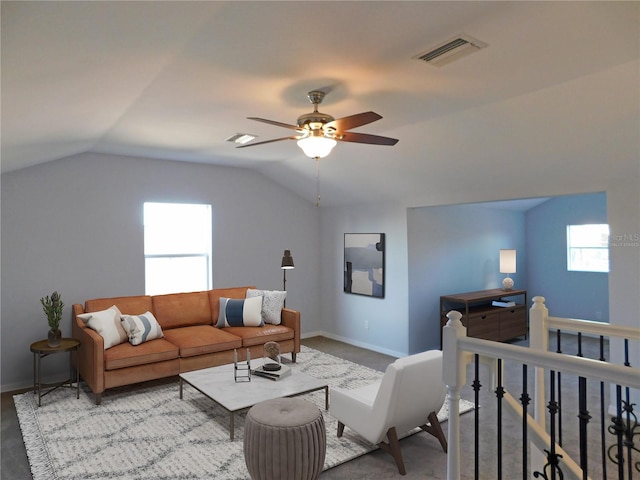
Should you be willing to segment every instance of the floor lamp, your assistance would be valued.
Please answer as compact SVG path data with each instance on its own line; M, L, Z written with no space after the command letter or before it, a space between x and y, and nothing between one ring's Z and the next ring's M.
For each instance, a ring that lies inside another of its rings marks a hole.
M292 256L290 250L284 250L284 253L281 264L281 268L283 271L283 291L287 292L286 291L286 270L290 270L295 268ZM286 298L285 296L284 306L286 307Z

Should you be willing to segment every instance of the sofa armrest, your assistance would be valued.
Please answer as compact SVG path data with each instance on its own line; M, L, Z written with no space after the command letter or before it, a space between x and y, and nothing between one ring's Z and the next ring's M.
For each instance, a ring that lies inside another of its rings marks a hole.
M300 353L300 312L298 311L286 308L283 308L281 315L281 324L294 330L294 349L292 353L292 358L295 363L295 354Z
M104 371L105 367L104 358L104 339L96 332L88 327L77 315L84 313L83 305L74 304L72 310L72 333L74 338L80 341L81 347L78 352L76 366L79 371L81 376L95 394L99 395L105 390L104 381Z

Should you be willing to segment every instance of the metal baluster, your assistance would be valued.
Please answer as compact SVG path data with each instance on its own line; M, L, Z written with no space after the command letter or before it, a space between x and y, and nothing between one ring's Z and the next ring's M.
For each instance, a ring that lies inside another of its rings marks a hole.
M603 478L607 478L607 472L606 437L605 433L606 415L605 394L605 385L604 381L600 381L600 398L601 420L601 424L600 428L601 432L601 455ZM606 361L604 354L604 336L600 335L600 361Z
M505 391L502 384L502 359L497 359L497 386L495 391L497 399L497 476L498 480L502 480L502 407L502 403Z
M618 479L624 479L624 470L623 441L624 427L622 417L622 388L620 385L616 385L616 409L617 417L612 419L614 425L608 430L618 438L616 444L612 445L609 452L609 456L618 466ZM614 460L611 456L611 451L615 448L617 452Z
M474 444L475 448L474 467L474 476L475 480L479 480L479 404L480 406L479 398L479 394L481 386L479 379L479 355L475 353L475 377L472 385L475 393L474 396L475 403L474 412L475 417L474 420Z
M587 480L588 463L587 440L587 425L591 417L587 408L587 392L586 387L587 385L585 377L579 377L578 394L579 412L578 416L579 420L579 445L580 465L583 472L583 480ZM582 350L582 333L578 331L578 357L584 357Z
M588 476L587 474L588 470L588 454L587 450L588 446L587 437L587 426L591 417L587 408L587 382L585 377L579 377L579 439L580 463L583 473L583 480L587 480Z
M527 474L528 456L528 423L527 421L528 413L527 409L531 399L528 393L528 378L527 373L528 366L523 363L523 381L522 379L523 387L523 391L520 400L522 405L523 411L522 435L523 439L522 444L522 479L527 480L528 478Z
M561 384L561 380L562 374L558 370L557 375L557 404L558 408L557 412L558 424L558 445L563 446L562 433L562 403ZM559 328L557 331L557 353L563 353L561 347L561 331Z
M631 417L633 414L633 405L630 400L630 389L627 385L626 389L626 402L624 407L626 412L626 427L625 431L626 439L625 444L627 448L627 455L628 459L627 463L628 473L628 478L632 480L633 468L632 454L633 448L633 429L631 421ZM631 365L629 359L629 339L624 340L625 359L624 366L630 367Z
M555 457L556 433L556 428L555 417L558 411L558 406L555 401L555 390L554 383L555 371L552 370L550 373L550 382L551 386L550 391L550 397L549 408L551 420L550 423L551 436L550 455L551 473L552 471L551 479L554 480L556 479L555 470L553 467L553 458ZM558 347L561 345L558 343ZM558 335L560 332L558 330Z
M558 410L558 405L555 400L556 394L556 379L555 381L556 372L552 369L550 372L550 399L548 404L548 408L550 415L550 450L544 450L547 454L547 462L544 467L542 472L537 471L533 474L536 479L540 477L546 480L556 480L556 475L560 474L560 479L564 478L563 473L559 466L559 460L563 456L556 454L556 417Z

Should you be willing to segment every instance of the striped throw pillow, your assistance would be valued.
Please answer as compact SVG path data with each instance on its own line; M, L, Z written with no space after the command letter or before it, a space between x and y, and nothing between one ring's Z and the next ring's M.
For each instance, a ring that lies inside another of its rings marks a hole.
M131 345L139 345L147 341L164 337L161 327L151 312L147 311L146 313L139 315L121 315L121 321L122 325L128 336Z

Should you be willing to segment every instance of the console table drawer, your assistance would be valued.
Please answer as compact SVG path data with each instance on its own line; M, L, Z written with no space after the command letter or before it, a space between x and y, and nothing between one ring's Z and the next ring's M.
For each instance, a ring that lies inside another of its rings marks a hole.
M500 318L500 340L502 341L525 335L527 334L527 313L524 306L518 306L520 307L508 308L506 309L499 314Z
M489 340L499 340L500 322L499 314L494 313L481 314L469 315L468 320L463 316L463 323L464 325L466 320L467 336Z

